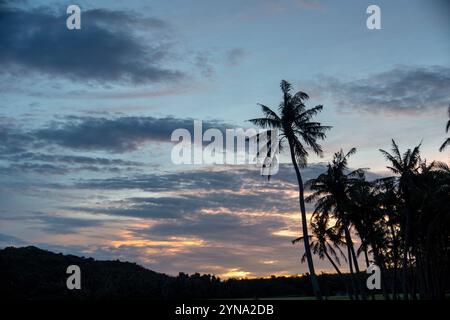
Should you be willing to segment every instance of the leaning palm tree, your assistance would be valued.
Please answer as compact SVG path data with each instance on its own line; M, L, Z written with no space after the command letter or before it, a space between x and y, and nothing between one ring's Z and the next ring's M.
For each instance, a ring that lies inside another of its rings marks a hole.
M345 242L339 231L338 233L335 226L329 226L329 221L320 217L317 217L311 221L311 228L312 234L310 237L310 245L312 248L312 252L317 255L322 261L326 257L339 275L343 275L338 266L340 265L340 261L338 253L347 261L345 255L340 246L345 245ZM302 236L291 241L294 245L296 242L303 241L304 237ZM306 252L302 257L301 262L304 263L306 256Z
M312 121L312 118L322 110L323 106L319 105L310 109L306 109L304 102L310 97L305 93L300 91L292 95L292 85L283 79L280 84L283 95L283 99L279 106L279 115L267 106L260 104L265 117L248 120L252 123L263 128L274 128L278 130L280 135L279 140L280 145L287 141L290 151L291 160L295 170L299 188L299 200L302 222L302 228L304 240L304 246L314 293L317 299L321 299L321 294L317 278L315 273L309 241L304 195L304 187L300 169L307 165L308 149L312 150L316 155L322 155L322 148L316 141L326 139L325 131L332 127L326 126L322 126L321 123Z
M449 145L450 145L450 137L448 137L441 146L439 150L440 152L444 151L445 148ZM448 114L449 120L447 121L446 128L446 133L448 133L450 129L450 106L449 104L448 110Z

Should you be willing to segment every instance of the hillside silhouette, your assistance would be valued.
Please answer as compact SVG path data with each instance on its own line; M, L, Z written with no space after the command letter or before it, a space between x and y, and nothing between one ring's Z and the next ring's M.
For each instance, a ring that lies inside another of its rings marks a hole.
M175 277L149 270L134 263L117 261L98 261L94 259L51 252L32 246L18 248L10 247L0 250L0 297L4 299L25 299L30 300L67 299L136 299L167 300L172 299L251 298L303 296L312 296L313 292L309 284L310 280L308 275L297 277L275 277L252 279L234 279L222 280L212 275L189 274L181 273ZM327 295L335 295L346 294L342 279L333 274L323 274L318 276L321 285ZM66 270L68 266L75 264L81 268L81 290L69 290L66 286L67 277ZM347 277L350 275L344 274L340 277Z

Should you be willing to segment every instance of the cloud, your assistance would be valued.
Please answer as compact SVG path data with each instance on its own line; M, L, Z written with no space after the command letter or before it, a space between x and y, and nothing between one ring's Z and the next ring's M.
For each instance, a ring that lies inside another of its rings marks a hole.
M68 155L49 154L29 152L20 152L22 153L6 154L0 155L0 159L9 163L9 166L0 167L0 173L7 174L21 174L25 173L50 174L66 174L81 171L108 172L118 173L124 170L136 170L145 165L140 162L106 158Z
M37 161L57 163L62 163L80 165L78 164L87 165L94 165L109 166L113 165L120 166L142 166L143 163L134 161L130 161L119 159L114 159L97 157L93 157L70 155L66 155L46 154L40 153L27 152L23 153L17 154L13 157L4 157L0 156L0 158L6 159L10 161L20 161L22 160Z
M168 117L163 118L147 117L87 117L67 116L27 131L16 122L8 121L4 118L0 118L0 174L6 175L34 173L44 175L61 175L83 171L89 171L103 173L119 173L125 170L129 175L131 171L140 171L145 167L155 167L140 162L104 157L63 154L67 152L84 150L90 152L105 151L111 153L124 153L133 151L144 145L151 143L172 143L171 135L174 130L181 128L188 130L193 137L193 119ZM218 128L221 132L234 127L219 121L211 120L202 122L203 131L209 128ZM108 182L114 183L114 179ZM119 184L124 182L119 180Z
M82 252L98 258L121 259L138 262L154 270L172 274L182 271L212 273L226 277L236 271L248 272L249 276L266 276L272 274L293 274L306 270L307 266L298 264L303 250L301 244L294 246L289 241L300 233L300 221L295 174L291 165L282 165L278 174L269 181L260 175L256 168L234 167L189 171L118 177L114 179L86 179L73 186L71 193L82 185L92 194L97 195L90 199L86 198L82 206L77 198L74 206L55 207L51 212L9 216L24 228L32 228L33 232L43 231L45 236L33 241L41 246L68 250L72 253ZM305 181L326 170L323 164L313 164L302 171ZM77 247L60 236L82 239L82 246ZM317 261L317 270L332 269L326 262ZM311 203L306 210L312 210ZM8 221L8 225L12 225L14 221ZM99 197L108 194L112 197ZM1 216L2 221L9 217ZM138 190L146 190L139 194Z
M92 219L83 219L75 217L54 216L46 214L38 213L33 214L33 219L37 220L41 225L41 229L46 232L56 234L62 234L77 233L82 229L103 226L108 220Z
M271 178L269 184L266 177L261 176L258 168L251 166L235 166L225 167L220 170L203 169L153 174L145 174L122 176L100 179L82 179L75 183L75 188L105 190L138 190L154 192L189 190L193 191L201 189L224 191L235 191L252 187L256 185L263 187L269 186L281 190L288 188L295 187L297 183L295 177L292 173L292 167L287 164L280 164L279 172ZM324 164L311 164L302 170L302 174L305 181L316 177L325 170Z
M246 52L241 48L236 48L229 50L226 54L226 63L230 66L237 66L241 64L246 55Z
M166 221L158 223L148 229L135 231L137 237L147 236L167 238L168 237L196 237L211 242L226 242L232 239L242 245L258 245L261 241L260 236L264 234L270 242L272 232L288 227L283 219L272 217L267 217L246 221L237 214L200 214L190 219L184 218L169 222Z
M256 168L230 168L212 171L206 169L187 172L175 172L163 174L152 174L104 179L97 179L83 180L73 186L77 188L93 190L142 190L148 192L157 193L157 196L143 197L130 197L115 201L109 201L92 206L65 206L60 209L95 214L105 214L113 216L132 217L147 219L191 219L209 212L228 215L238 213L254 214L264 212L283 212L296 211L298 204L294 199L297 195L289 192L297 190L297 186L291 165L281 165L279 173L269 181L261 175ZM324 165L313 165L304 170L303 175L305 180L315 177L324 170Z
M130 11L115 11L100 9L82 10L82 23L81 30L67 30L65 23L67 15L55 13L49 8L21 9L2 4L0 8L0 66L4 72L22 76L41 74L78 81L103 83L104 82L129 83L139 84L181 80L184 76L182 71L169 69L163 66L165 60L170 54L170 46L167 40L167 25L164 21L150 17L145 17ZM143 38L138 35L137 30L145 30L151 39Z
M210 56L204 53L200 54L198 54L195 58L194 64L199 70L201 75L206 78L212 78L215 74L215 70L211 61L211 60Z
M9 155L18 153L26 151L30 144L32 140L32 136L24 132L9 122L0 118L0 156Z
M1 233L0 234L0 247L15 246L20 246L25 244L26 242L16 237Z
M429 111L439 110L446 107L450 101L450 68L443 66L431 66L427 67L409 66L400 66L391 70L372 75L366 78L349 81L345 81L334 78L326 77L322 78L317 86L320 92L328 92L333 100L335 99L339 108L346 110L352 110L371 113L384 112L395 114L412 114Z
M47 150L50 144L36 140L36 135L32 132L25 132L21 127L9 122L0 120L0 165L0 174L7 175L34 173L41 174L58 174L60 175L80 171L105 171L118 173L123 170L137 170L144 165L143 163L119 159L73 155L56 154L54 149L46 151L53 153L48 153L36 152L36 150Z
M35 163L19 163L17 164L11 164L8 166L0 167L0 174L10 175L12 174L16 174L33 173L46 175L49 174L55 174L60 175L69 173L70 171L68 168L47 163L43 164Z
M141 145L150 141L157 142L170 142L171 135L174 130L180 128L184 128L193 133L193 119L185 119L170 117L161 118L147 117L127 117L111 118L89 117L79 117L71 116L62 121L54 121L48 127L40 129L34 132L35 136L42 141L68 148L82 150L102 150L120 153L136 150ZM223 123L219 121L203 121L203 128L218 128L224 130L227 126Z

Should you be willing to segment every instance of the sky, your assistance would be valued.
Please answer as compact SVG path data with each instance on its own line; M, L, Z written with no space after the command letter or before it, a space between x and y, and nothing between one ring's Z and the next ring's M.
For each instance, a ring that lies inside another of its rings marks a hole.
M268 182L253 165L175 165L171 159L171 133L179 127L192 131L193 120L202 120L204 128L250 128L248 120L261 115L257 102L277 108L281 98L279 83L283 78L311 96L306 106L324 105L318 120L332 127L323 143L324 157L311 155L308 167L303 170L304 180L316 177L337 150L356 147L358 151L349 161L352 168L368 168L369 177L387 176L386 163L378 149L388 149L393 138L403 151L422 142L422 158L449 162L449 153L437 151L444 140L450 94L450 5L448 1L402 0L379 1L271 0L221 1L94 1L0 1L0 247L34 245L50 250L104 259L117 259L137 262L153 270L175 275L179 272L216 274L224 278L302 274L308 267L300 262L303 246L290 244L301 233L295 176L286 155L281 155L280 171ZM66 8L75 3L81 8L81 30L68 30ZM373 3L381 8L381 30L368 30L366 8ZM315 258L318 271L332 271L331 266Z

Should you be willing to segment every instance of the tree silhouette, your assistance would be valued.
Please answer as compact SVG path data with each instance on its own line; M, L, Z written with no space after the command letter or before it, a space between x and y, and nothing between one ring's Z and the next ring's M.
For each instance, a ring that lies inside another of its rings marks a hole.
M326 257L339 275L342 274L338 266L340 263L338 252L347 262L345 255L339 246L346 244L339 232L338 233L335 226L329 226L329 221L325 218L317 217L311 221L311 230L312 234L309 238L313 254L316 254L322 261ZM303 236L292 240L293 245L297 242L302 241L304 237ZM301 261L304 262L307 254L305 252L302 257ZM336 259L336 262L332 259Z
M311 149L315 154L322 155L322 149L316 140L322 140L326 138L325 131L332 127L320 125L321 123L312 121L313 117L317 115L322 110L323 106L319 105L307 110L304 103L310 97L305 93L300 91L292 95L292 85L283 79L280 86L283 96L282 102L280 103L279 110L280 115L267 106L260 104L265 117L261 118L257 118L249 120L252 123L263 128L275 128L280 131L279 144L287 141L290 151L291 160L295 170L299 188L299 202L301 214L305 251L312 283L314 293L317 299L321 299L321 294L314 267L309 241L304 194L304 187L300 169L307 165L307 158L309 154L307 149Z
M313 193L305 199L309 202L315 201L315 209L313 215L327 220L330 216L336 220L336 225L344 235L347 248L348 262L351 275L352 285L355 293L358 289L364 298L364 294L360 284L353 275L360 272L358 263L351 234L351 224L349 206L349 197L348 193L350 187L362 170L360 169L350 172L348 172L347 162L349 157L357 151L354 147L346 154L341 150L335 154L332 162L327 165L327 169L325 173L320 174L317 178L309 180L307 183ZM358 294L354 298L359 299Z
M418 172L420 161L420 144L413 149L409 149L402 155L395 141L392 138L392 154L384 150L380 149L380 151L391 164L392 165L386 167L398 176L398 188L404 203L401 225L403 242L403 253L402 276L404 299L408 299L408 277L409 259L408 259L411 237L412 203L411 205L412 190L414 183L414 177Z
M444 151L447 146L450 145L450 137L448 137L441 146L439 150L440 152ZM446 128L446 133L448 133L450 129L450 106L449 104L448 110L448 114L449 120L447 121Z

